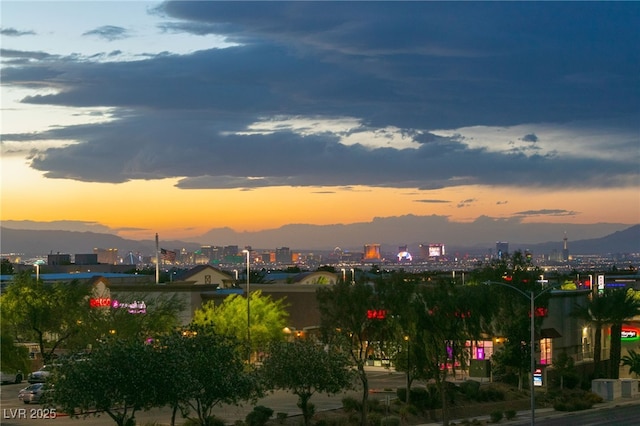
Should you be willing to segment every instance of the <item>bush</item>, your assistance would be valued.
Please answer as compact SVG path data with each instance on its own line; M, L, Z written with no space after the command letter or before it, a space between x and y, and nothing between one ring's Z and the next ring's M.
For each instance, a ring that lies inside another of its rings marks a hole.
M368 425L371 426L381 426L382 420L382 416L378 413L369 413L367 417Z
M382 401L378 399L369 399L368 404L369 413L370 412L384 413L386 410L386 408Z
M356 399L352 397L346 397L341 400L343 401L342 402L343 410L349 413L350 412L360 412L361 410L361 402Z
M472 380L468 380L461 383L459 387L460 391L467 397L472 400L476 400L481 386L479 382Z
M505 414L505 418L508 420L511 420L515 418L517 414L517 413L515 410L511 409L510 410L506 410L504 414Z
M503 414L502 411L497 410L490 413L490 418L492 423L496 423L500 422L503 418Z
M278 412L277 414L276 412L276 417L279 424L284 424L285 420L287 419L288 415L286 412Z
M273 414L273 409L263 406L257 406L246 416L245 421L248 426L264 426Z
M381 422L381 426L400 426L401 422L400 418L396 416L385 416L387 417L383 417Z

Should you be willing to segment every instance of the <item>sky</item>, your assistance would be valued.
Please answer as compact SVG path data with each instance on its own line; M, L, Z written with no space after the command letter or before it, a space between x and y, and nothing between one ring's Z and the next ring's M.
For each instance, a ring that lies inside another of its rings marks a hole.
M287 224L354 224L388 217L431 216L462 224L482 220L580 224L608 223L634 225L640 220L640 2L255 2L9 1L0 2L1 81L1 221L72 222L79 229L102 229L133 239L194 237L223 226L243 233L274 229Z

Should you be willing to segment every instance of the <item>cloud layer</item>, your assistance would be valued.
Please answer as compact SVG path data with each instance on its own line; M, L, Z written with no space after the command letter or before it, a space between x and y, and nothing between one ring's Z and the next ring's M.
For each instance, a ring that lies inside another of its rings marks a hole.
M110 109L109 120L99 123L59 126L38 133L2 134L3 141L19 143L53 140L68 141L65 145L34 152L31 166L51 177L93 182L123 182L136 179L179 178L179 188L252 188L270 186L370 186L427 189L473 184L531 187L630 187L639 185L639 119L640 7L639 3L401 2L197 2L169 1L151 12L160 17L156 31L223 36L231 47L206 49L186 54L166 53L142 55L136 60L116 61L133 32L114 23L83 32L84 36L106 38L115 50L95 53L94 57L56 55L38 51L3 50L3 85L36 90L22 99L23 104ZM33 35L36 29L3 29L5 35ZM538 211L539 215L569 215L567 211ZM416 200L425 204L446 202L427 198ZM464 206L475 201L468 198L457 205Z

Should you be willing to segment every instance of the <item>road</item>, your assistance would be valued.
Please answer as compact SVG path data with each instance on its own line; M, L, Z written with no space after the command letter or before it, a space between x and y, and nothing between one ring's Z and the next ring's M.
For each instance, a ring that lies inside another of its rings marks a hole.
M105 414L96 417L92 416L82 419L72 419L59 413L46 412L46 407L39 404L25 404L18 400L17 395L19 390L29 384L24 382L20 384L1 385L0 390L0 402L1 412L0 423L4 426L23 426L33 424L53 423L57 426L77 425L88 426L114 425L114 421ZM388 397L395 398L395 391L386 393L385 389L394 389L405 386L405 375L380 368L367 371L371 391L371 397L385 401ZM258 401L256 405L261 405L272 408L276 412L286 412L289 416L300 415L300 410L297 406L297 397L287 392L279 391L268 395ZM361 395L360 391L351 391L333 396L328 396L324 394L314 394L310 402L314 404L317 411L342 408L342 399L346 396L352 396L359 399ZM232 424L237 419L244 419L253 408L254 404L246 404L242 406L222 406L214 409L214 414ZM151 410L136 413L137 424L154 423L170 424L171 410L167 408L156 408Z

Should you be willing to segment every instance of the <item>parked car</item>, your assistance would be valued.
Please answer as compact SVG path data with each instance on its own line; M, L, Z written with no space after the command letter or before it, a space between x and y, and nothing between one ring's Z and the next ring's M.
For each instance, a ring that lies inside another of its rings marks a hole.
M4 372L0 372L0 383L21 383L23 380L23 374L22 372L18 370L17 372L11 373Z
M26 404L33 403L38 403L41 399L45 391L45 383L36 383L28 386L20 390L18 394L18 399Z
M36 371L29 374L27 378L27 381L32 384L37 383L44 383L49 376L50 376L53 369L55 365L44 365L43 367Z

